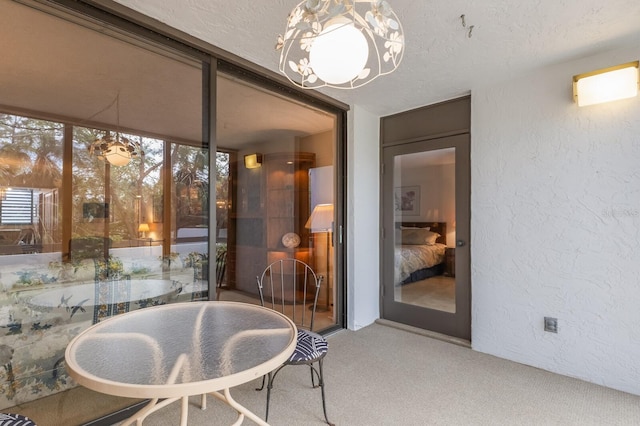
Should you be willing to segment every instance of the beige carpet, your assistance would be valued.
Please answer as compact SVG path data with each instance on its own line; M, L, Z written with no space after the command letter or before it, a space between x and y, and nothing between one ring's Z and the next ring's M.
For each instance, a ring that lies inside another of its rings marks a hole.
M467 348L383 325L373 324L356 332L344 330L329 337L330 350L325 362L326 381L329 418L339 426L446 425L640 425L640 397L525 366L476 352ZM278 377L272 400L270 423L275 426L322 425L323 421L319 390L310 389L308 368L291 366L284 369ZM235 417L231 409L209 396L207 411L201 411L197 405L197 398L193 398L189 414L189 426L231 425ZM258 380L232 390L232 395L241 403L259 415L264 415L265 394L253 390ZM174 404L150 416L144 424L152 426L179 425L179 404ZM55 420L46 416L39 418L34 415L40 426L56 425ZM254 424L246 419L244 425Z

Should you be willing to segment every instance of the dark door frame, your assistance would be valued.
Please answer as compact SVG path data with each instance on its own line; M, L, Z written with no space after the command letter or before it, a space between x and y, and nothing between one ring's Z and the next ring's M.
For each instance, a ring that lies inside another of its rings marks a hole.
M461 134L436 139L385 148L383 159L386 171L383 186L383 202L384 208L383 219L384 239L383 237L382 314L383 318L464 339L470 341L470 289L468 232L470 196L469 187L469 134ZM455 295L456 313L450 313L395 301L394 290L394 274L395 238L394 233L396 218L394 213L393 198L394 185L393 178L393 158L399 155L450 148L455 147L455 173L456 188L455 199L456 210L455 273Z
M471 292L470 257L470 96L461 98L382 118L381 123L381 201L380 284L380 310L382 318L456 337L471 341ZM456 307L455 314L397 302L394 301L394 240L395 217L393 205L394 186L393 177L393 158L397 155L447 148L456 147L456 166L455 170L456 190L456 238L455 247Z

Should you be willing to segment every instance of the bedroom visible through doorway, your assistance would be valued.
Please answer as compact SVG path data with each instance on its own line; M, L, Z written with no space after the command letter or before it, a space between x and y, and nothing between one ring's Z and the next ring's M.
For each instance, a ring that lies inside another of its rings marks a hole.
M394 274L394 301L447 312L455 313L455 164L455 147L398 155L394 159L394 213L395 217L394 230L395 269Z

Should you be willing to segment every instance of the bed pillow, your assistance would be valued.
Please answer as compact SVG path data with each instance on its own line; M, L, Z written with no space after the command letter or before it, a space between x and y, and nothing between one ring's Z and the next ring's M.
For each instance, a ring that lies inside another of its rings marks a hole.
M440 234L431 231L427 228L419 228L417 229L402 229L402 238L401 242L405 245L434 245L438 237L440 237Z

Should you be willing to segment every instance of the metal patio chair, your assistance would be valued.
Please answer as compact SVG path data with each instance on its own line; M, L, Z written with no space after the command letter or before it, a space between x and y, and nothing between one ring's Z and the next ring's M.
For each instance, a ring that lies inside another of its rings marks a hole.
M327 424L332 425L327 416L325 397L323 371L323 360L328 351L327 341L320 335L312 331L320 288L323 281L323 275L316 275L312 268L304 262L293 258L286 258L274 262L267 266L261 276L256 277L262 306L276 310L288 316L298 326L297 343L294 352L286 362L266 376L267 382L267 399L265 421L268 421L270 397L275 377L282 368L289 365L309 365L311 372L311 382L313 388L320 387L321 391L324 417ZM263 376L262 386L256 390L264 390L265 377Z

